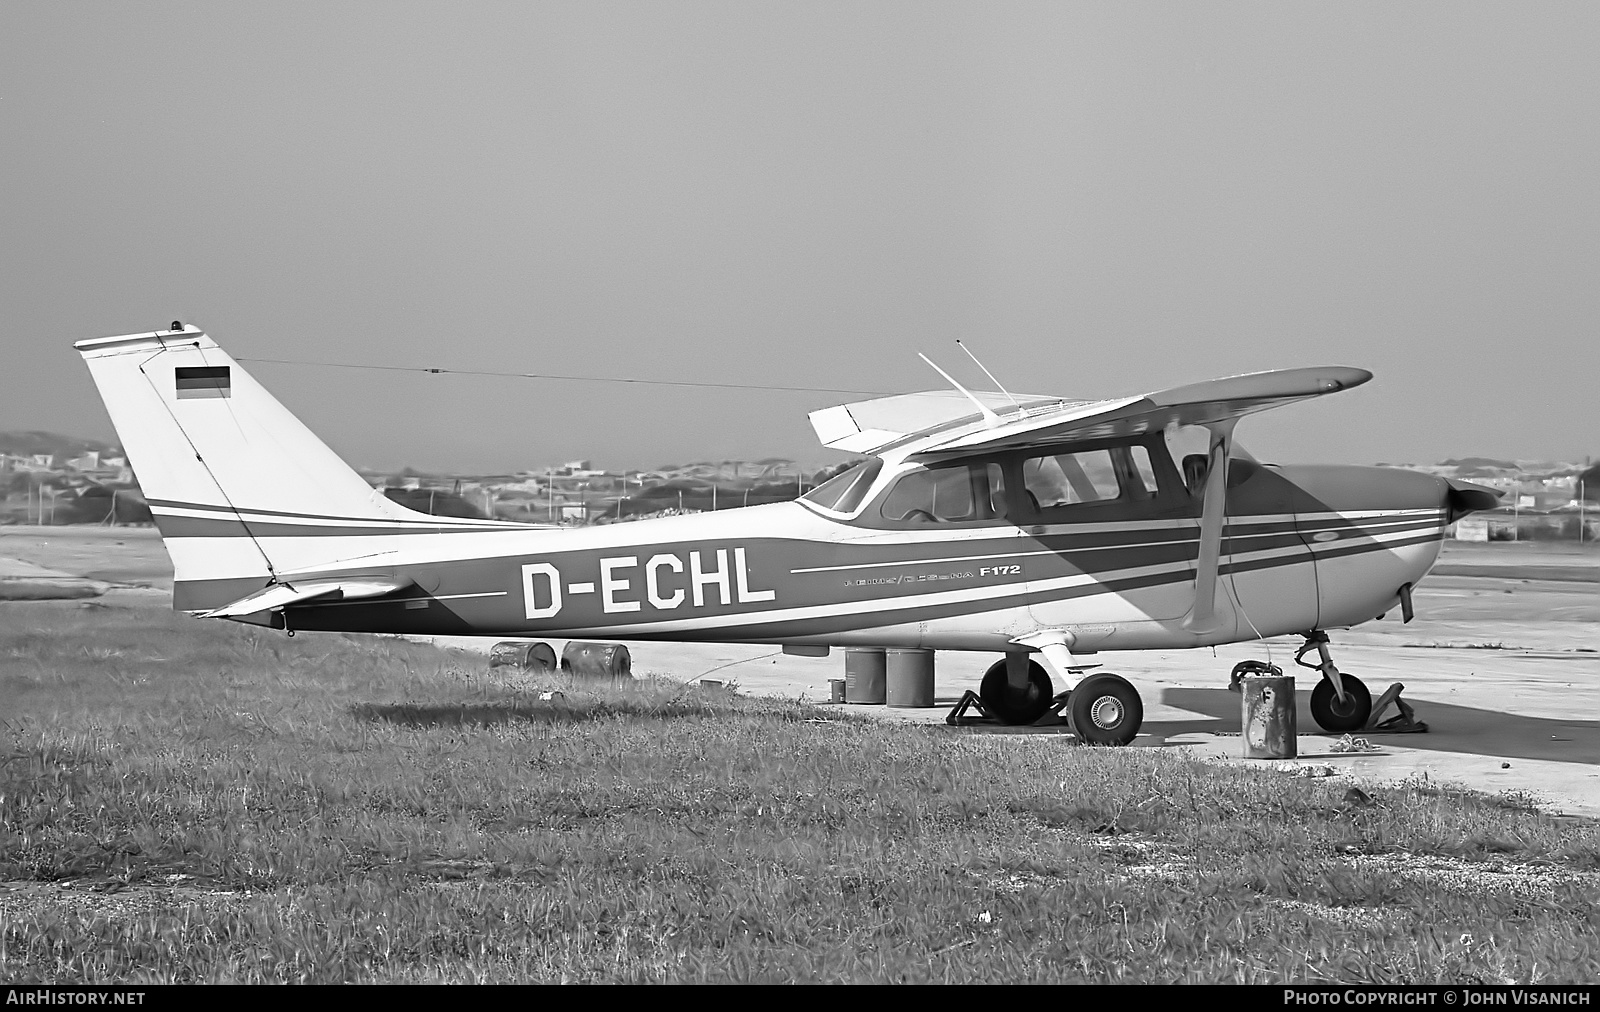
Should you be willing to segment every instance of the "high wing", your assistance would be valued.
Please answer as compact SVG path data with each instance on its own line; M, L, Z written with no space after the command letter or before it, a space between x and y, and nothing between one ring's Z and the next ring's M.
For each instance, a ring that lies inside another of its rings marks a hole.
M1002 394L975 393L1000 416L987 422L962 395L954 391L901 395L839 406L812 413L812 425L825 446L865 454L899 447L910 457L1017 448L1054 442L1135 435L1173 425L1213 425L1266 409L1359 386L1372 378L1369 371L1347 367L1315 367L1263 372L1195 383L1134 397L1088 402L1036 396L1017 396L1017 406Z

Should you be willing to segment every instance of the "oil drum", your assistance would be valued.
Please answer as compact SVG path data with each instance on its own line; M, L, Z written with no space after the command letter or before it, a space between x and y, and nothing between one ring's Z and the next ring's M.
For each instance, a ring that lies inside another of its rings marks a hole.
M846 648L845 653L845 702L856 704L884 704L886 700L886 659L885 650L881 648Z
M525 673L554 672L557 668L557 660L553 649L544 642L505 641L496 644L490 649L489 668L514 667Z
M618 680L631 678L631 658L628 650L623 644L571 641L566 644L561 657L561 669L577 677L606 678Z

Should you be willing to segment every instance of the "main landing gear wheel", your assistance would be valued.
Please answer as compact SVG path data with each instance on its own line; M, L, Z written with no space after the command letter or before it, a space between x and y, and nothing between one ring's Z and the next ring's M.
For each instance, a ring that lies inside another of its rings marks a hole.
M987 670L980 684L979 696L986 712L1008 725L1031 725L1043 716L1052 701L1052 686L1048 675L1041 665L1033 661L1028 662L1029 687L1024 691L1015 690L1008 684L1006 660L1002 659Z
M1341 672L1341 680L1346 695L1343 701L1339 700L1332 684L1327 678L1320 679L1311 692L1310 707L1313 718L1324 730L1335 733L1349 733L1360 730L1365 727L1371 714L1372 700L1368 689L1360 679L1350 674Z
M1142 702L1136 689L1122 677L1109 673L1098 673L1084 678L1071 692L1067 709L1072 730L1084 744L1118 746L1127 745L1135 738L1142 724Z

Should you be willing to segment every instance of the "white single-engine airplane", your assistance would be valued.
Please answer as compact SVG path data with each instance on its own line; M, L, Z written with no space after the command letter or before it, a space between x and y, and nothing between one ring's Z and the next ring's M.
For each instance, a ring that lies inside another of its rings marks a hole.
M1343 367L1292 369L1215 380L1139 396L1092 402L957 389L887 397L815 411L810 419L823 445L869 458L792 502L578 529L427 515L403 508L372 488L199 329L175 323L170 330L78 342L137 475L175 568L174 609L285 629L517 637L572 637L780 644L805 653L836 645L1002 652L981 683L983 708L1006 723L1031 724L1050 708L1054 685L1070 690L1065 709L1075 732L1088 743L1127 744L1139 731L1143 707L1135 687L1113 673L1086 674L1078 656L1107 650L1192 648L1299 632L1321 660L1311 713L1330 732L1362 729L1372 706L1367 688L1331 662L1326 631L1369 621L1399 606L1410 619L1410 590L1434 563L1448 522L1495 504L1498 492L1393 468L1260 465L1233 442L1234 425L1243 415L1360 385L1371 373Z

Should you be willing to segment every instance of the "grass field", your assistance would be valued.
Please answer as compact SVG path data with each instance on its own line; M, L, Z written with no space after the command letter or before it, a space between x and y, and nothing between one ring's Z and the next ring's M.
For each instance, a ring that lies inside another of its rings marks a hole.
M1382 788L1187 761L1156 750L1090 750L1057 736L1008 736L889 725L802 703L751 699L648 678L619 689L488 674L480 662L394 639L283 634L135 608L56 602L0 606L0 979L12 982L211 981L710 981L1567 982L1600 980L1600 829L1550 818L1513 798L1489 798L1412 783Z

